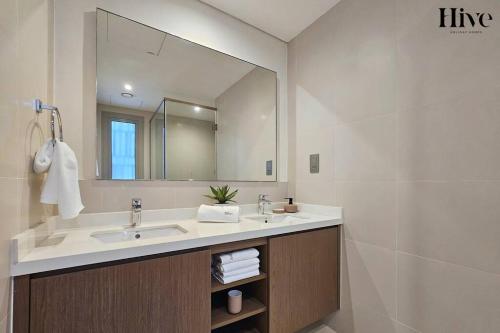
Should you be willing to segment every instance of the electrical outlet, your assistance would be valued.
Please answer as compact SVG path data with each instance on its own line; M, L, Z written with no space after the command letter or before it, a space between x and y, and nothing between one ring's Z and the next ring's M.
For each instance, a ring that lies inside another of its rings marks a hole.
M310 157L310 173L313 174L319 173L319 154L311 154Z
M272 160L268 160L267 162L266 160L266 175L268 176L272 175L273 166L272 165Z

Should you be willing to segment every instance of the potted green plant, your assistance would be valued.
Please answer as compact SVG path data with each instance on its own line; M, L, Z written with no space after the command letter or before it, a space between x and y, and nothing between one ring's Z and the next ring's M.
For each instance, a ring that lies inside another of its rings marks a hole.
M238 192L238 189L235 190L231 192L230 189L229 185L226 185L222 186L218 186L216 187L210 186L210 189L212 193L211 195L206 195L204 196L217 201L217 204L222 205L227 204L230 202L236 202L236 201L232 199L235 197Z

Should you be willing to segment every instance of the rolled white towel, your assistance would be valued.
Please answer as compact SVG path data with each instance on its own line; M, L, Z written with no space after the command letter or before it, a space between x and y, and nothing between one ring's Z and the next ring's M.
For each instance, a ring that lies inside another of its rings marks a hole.
M228 253L220 254L214 256L216 261L219 263L224 264L248 259L255 258L259 256L259 252L257 249L253 248L249 248L249 249L240 250Z
M34 159L33 168L35 173L40 174L46 172L49 168L52 162L53 157L54 153L54 147L52 139L48 139L40 148L36 153Z
M229 277L231 276L243 274L249 272L254 271L259 269L259 264L255 264L247 267L227 272L221 272L218 270L213 271L213 273L216 273L224 277Z
M224 277L217 273L214 274L214 276L217 280L223 284L227 284L230 283L244 279L252 277L257 276L261 273L258 269L256 270L245 273L237 275L230 276L228 277Z
M209 205L201 205L198 210L198 221L203 222L219 222L223 223L225 222L230 223L234 223L239 222L240 209L238 206L228 205L211 206Z
M216 269L224 273L244 268L254 265L259 265L260 261L258 258L253 258L251 259L243 260L225 264L217 264Z

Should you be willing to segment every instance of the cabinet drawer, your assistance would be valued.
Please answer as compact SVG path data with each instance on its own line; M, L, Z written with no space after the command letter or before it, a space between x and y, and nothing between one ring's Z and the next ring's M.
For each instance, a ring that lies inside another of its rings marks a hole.
M129 332L188 332L205 333L210 331L210 254L208 250L139 261L88 269L31 279L30 312L30 332L35 333L45 332L50 333Z

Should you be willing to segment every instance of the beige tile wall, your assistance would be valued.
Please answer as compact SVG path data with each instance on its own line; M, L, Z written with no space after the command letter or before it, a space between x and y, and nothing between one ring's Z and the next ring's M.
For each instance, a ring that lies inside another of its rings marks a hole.
M289 190L301 201L336 204L345 208L345 219L342 270L341 310L326 322L339 333L400 333L404 332L441 333L489 333L500 332L500 207L500 101L498 94L500 87L500 8L497 0L466 1L462 0L343 0L290 43L288 57L290 136L290 169L293 173ZM490 12L495 18L490 28L478 35L451 35L447 29L439 29L439 7L464 7L471 12ZM309 154L320 153L320 175L308 174Z
M51 214L51 210L39 204L40 178L31 172L31 163L34 153L48 134L48 116L42 115L37 117L31 108L31 101L37 97L50 103L51 89L51 61L52 33L51 27L53 6L51 0L4 0L0 12L0 142L0 209L2 216L0 229L0 332L6 332L9 326L8 314L10 306L9 241L12 236L39 222L45 216Z

